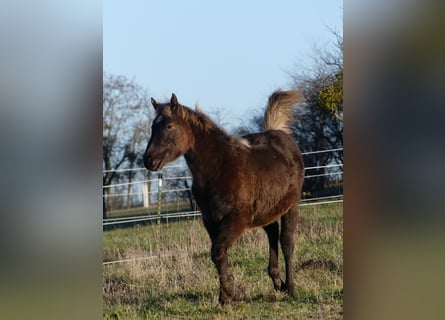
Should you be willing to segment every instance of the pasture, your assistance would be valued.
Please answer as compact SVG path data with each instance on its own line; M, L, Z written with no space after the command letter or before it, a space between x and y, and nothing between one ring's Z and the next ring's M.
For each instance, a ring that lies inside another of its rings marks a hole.
M231 265L230 272L245 294L244 300L222 307L218 303L218 290L219 284L217 272L210 258L210 240L200 218L189 220L140 226L104 231L103 248L103 261L108 262L127 259L132 261L103 265L103 311L105 319L287 319L343 319L343 224L342 203L301 206L298 227L295 236L296 241L293 268L296 288L295 297L290 297L283 293L274 291L272 282L267 273L268 257L268 242L265 232L261 229L252 230L241 237L229 251ZM283 278L284 274L284 259L280 253L280 266Z

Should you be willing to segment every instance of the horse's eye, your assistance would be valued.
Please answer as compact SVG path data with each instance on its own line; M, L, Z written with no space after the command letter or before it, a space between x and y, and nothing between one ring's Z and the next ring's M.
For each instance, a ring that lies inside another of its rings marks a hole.
M167 122L166 127L167 130L171 130L173 128L173 124L172 123L168 123Z

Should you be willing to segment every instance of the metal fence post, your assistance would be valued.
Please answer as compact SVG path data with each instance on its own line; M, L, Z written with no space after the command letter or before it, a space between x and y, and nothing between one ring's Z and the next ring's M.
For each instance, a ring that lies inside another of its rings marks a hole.
M150 186L149 181L145 181L143 184L143 207L148 209L150 205Z

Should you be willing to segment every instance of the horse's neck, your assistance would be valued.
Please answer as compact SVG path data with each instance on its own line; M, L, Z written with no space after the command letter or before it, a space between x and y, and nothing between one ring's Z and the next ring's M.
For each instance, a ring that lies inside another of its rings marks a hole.
M216 174L220 172L224 162L229 155L230 139L227 135L218 129L214 129L214 131L195 133L195 143L185 155L185 158L194 178L200 181L207 181L213 178Z

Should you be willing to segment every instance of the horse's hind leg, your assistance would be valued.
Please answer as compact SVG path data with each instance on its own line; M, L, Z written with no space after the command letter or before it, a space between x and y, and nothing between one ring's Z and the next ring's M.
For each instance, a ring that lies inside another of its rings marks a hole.
M268 272L273 282L275 290L280 290L282 285L282 281L280 277L280 272L278 266L278 247L279 229L279 225L277 221L273 222L273 223L263 227L268 237L269 245L269 261Z
M288 211L281 219L281 229L280 240L281 246L284 256L285 262L286 278L286 282L282 286L280 290L287 291L289 295L293 295L295 290L294 285L292 267L292 257L295 243L294 236L297 224L298 210L298 205L296 205Z

